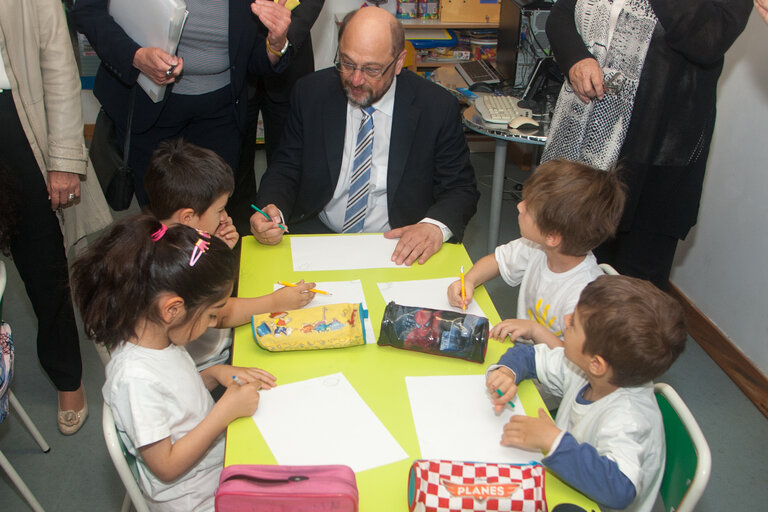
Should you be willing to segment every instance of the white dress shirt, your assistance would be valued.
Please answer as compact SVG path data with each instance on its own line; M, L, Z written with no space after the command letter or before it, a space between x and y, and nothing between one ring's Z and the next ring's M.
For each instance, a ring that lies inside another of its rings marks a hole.
M375 109L373 114L374 134L368 203L363 231L374 233L390 231L387 201L387 172L393 114L397 81L396 76L391 86L381 99L372 105ZM353 170L356 141L363 117L362 109L347 102L346 127L342 160L338 182L332 198L319 215L320 220L333 231L338 233L342 232L346 210L350 179ZM442 223L433 219L427 218L420 221L437 225L441 230L444 242L451 238L452 232Z

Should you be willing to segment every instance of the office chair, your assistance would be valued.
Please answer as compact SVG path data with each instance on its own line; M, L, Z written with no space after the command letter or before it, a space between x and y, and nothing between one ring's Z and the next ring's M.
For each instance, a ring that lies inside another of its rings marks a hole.
M711 455L709 447L699 426L690 411L675 390L666 383L655 383L654 390L663 418L666 442L666 462L660 492L666 512L688 512L693 511L709 480L711 467Z
M127 452L118 434L111 409L105 402L103 405L102 424L104 437L110 457L121 480L126 489L126 494L120 512L129 512L132 503L137 512L150 512L138 483L138 472L135 457Z
M0 321L0 424L5 418L3 403L7 400L26 428L45 454L51 449L15 396L10 388L13 371L13 345L10 326L6 323ZM44 512L44 510L33 494L15 470L4 454L0 450L0 465L34 512ZM6 283L6 270L4 262L0 261L0 315L2 310L2 298L4 294Z

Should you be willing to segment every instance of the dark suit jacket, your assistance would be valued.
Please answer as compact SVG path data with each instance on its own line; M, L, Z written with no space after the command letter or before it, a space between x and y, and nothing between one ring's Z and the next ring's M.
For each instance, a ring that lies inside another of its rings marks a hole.
M141 46L130 38L108 13L108 0L78 0L71 12L71 19L77 30L85 35L102 60L95 80L94 93L107 113L119 127L126 125L130 91L140 73L133 65L133 56ZM235 110L238 127L242 130L245 124L247 100L246 74L265 74L282 71L290 61L290 53L282 58L274 69L268 59L265 47L266 29L250 11L250 0L229 0L229 24L230 84L232 95L232 105ZM136 96L132 131L141 132L152 127L162 112L165 101L153 103L139 87ZM172 89L170 85L166 90L166 100Z
M300 78L314 71L315 66L311 35L310 31L321 11L325 0L304 0L292 12L290 25L287 36L293 49L293 53L290 67L281 73L263 77L264 91L272 101L282 103L289 103L290 93L295 82Z
M414 224L427 217L440 221L450 228L457 240L461 240L467 223L475 212L479 194L476 185L457 100L446 90L404 69L398 77L393 115L387 180L389 221L392 228ZM309 75L298 81L292 93L290 113L280 146L262 180L258 195L260 207L273 202L283 213L289 223L302 221L317 215L332 197L340 174L345 130L347 101L336 68L329 68Z

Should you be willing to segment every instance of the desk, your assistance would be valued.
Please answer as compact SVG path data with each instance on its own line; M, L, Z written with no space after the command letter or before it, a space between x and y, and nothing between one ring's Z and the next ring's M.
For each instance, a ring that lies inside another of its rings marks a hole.
M407 485L408 471L413 460L421 457L409 403L404 376L483 374L489 362L495 362L508 347L495 340L489 342L485 365L451 358L434 356L371 344L351 348L296 352L271 353L259 348L253 340L249 325L236 328L233 351L233 364L241 366L256 366L272 372L282 384L298 381L341 371L407 453L409 458L395 463L360 472L356 475L360 494L360 512L395 512L407 510ZM377 336L386 305L377 288L377 282L439 278L456 276L460 265L470 268L472 263L463 245L445 244L426 264L394 269L368 269L349 271L294 272L291 261L290 240L295 236L287 236L276 246L262 246L251 236L243 237L239 287L239 296L252 296L270 293L276 280L297 281L302 278L311 281L361 280L375 331ZM241 418L231 423L227 431L225 465L240 464L276 464L275 460L251 418ZM595 505L549 473L546 482L549 508L561 502L577 503L586 509L598 509ZM519 396L530 415L544 405L530 380L520 385ZM480 287L473 297L494 324L500 319L485 289ZM308 429L313 420L307 417Z
M531 171L535 168L539 157L539 151L546 142L546 134L550 123L539 120L541 124L539 128L531 130L524 130L508 129L503 125L486 123L472 105L463 111L463 119L465 126L478 133L495 138L495 147L489 222L488 253L493 253L498 243L501 216L503 187L504 182L508 141L534 145L534 150L532 154Z

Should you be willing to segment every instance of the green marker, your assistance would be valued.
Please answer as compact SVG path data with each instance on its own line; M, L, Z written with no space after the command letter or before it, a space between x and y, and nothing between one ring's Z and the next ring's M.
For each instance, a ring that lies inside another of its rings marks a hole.
M515 408L515 404L514 404L513 400L511 400L507 403L513 408ZM503 393L500 391L502 390L497 389L496 391L499 396L503 396Z
M271 221L272 221L271 217L253 204L249 205L256 211L260 213L266 218ZM287 228L281 224L278 223L278 226L285 231L287 231Z

